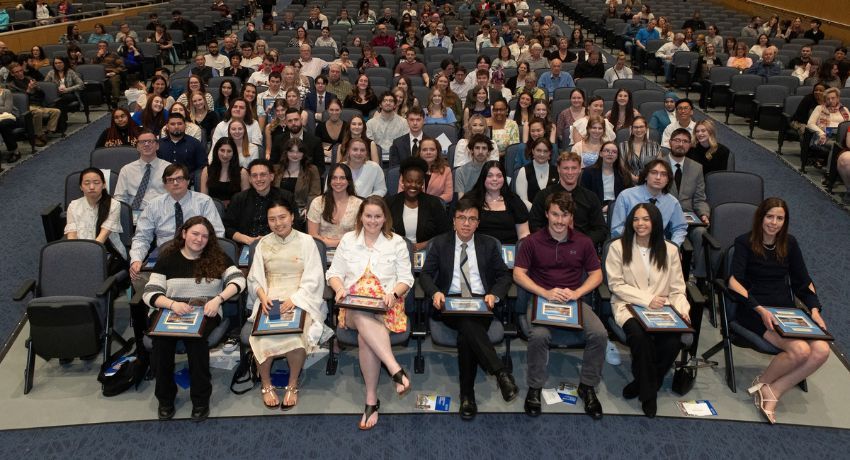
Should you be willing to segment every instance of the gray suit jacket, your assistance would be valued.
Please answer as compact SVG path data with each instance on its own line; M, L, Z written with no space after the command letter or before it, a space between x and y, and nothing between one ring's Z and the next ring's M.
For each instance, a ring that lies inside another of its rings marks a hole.
M684 212L693 212L700 216L705 215L710 217L710 207L706 200L705 191L705 185L702 165L686 157L683 162L682 173L681 190L677 189L674 178L670 177L671 185L669 193L678 199ZM664 159L670 162L670 154L665 154Z

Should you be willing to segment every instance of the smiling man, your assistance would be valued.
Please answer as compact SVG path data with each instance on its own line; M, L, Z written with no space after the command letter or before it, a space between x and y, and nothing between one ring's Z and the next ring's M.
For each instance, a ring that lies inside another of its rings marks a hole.
M235 194L225 212L223 218L225 236L241 244L250 245L270 232L267 216L267 212L272 202L282 198L294 202L293 196L290 192L273 186L274 175L272 163L264 159L255 159L248 166L251 188ZM302 219L296 219L295 228L304 228Z

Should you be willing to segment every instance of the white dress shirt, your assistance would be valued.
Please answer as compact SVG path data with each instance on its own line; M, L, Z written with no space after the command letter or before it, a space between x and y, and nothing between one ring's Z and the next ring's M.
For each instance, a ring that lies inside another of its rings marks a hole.
M140 159L121 167L113 196L117 200L132 206L132 204L144 175L147 163ZM159 158L155 158L150 162L151 168L151 172L148 185L140 207L142 210L154 199L161 195L166 193L162 179L164 171L170 163Z
M72 201L69 205L66 213L67 217L67 222L63 232L66 234L76 231L78 239L95 240L100 231L96 226L98 214L98 206L91 207L85 197L82 197ZM120 236L123 230L120 220L120 214L121 204L116 200L112 198L108 216L100 228L110 230L109 240L117 251L126 259L127 256L126 249L121 241Z
M467 243L466 251L468 259L468 266L470 277L469 281L470 285L470 290L472 294L483 295L485 291L478 267L477 262L475 248L475 236ZM449 294L461 294L462 273L460 265L461 259L461 254L463 241L456 235L455 242L456 242L454 259L453 274L451 285L449 290Z

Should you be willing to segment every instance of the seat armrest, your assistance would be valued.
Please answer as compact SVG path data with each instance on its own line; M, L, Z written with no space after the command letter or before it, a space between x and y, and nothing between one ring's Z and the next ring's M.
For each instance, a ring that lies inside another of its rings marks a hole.
M686 284L686 295L690 300L692 304L705 306L706 301L705 297L696 286L690 284Z
M36 281L31 279L32 280L26 280L21 286L15 294L13 298L14 301L19 301L23 300L26 295L31 292L35 296L36 285Z
M683 253L693 253L694 248L692 244L689 239L686 238L681 246L681 249Z
M105 295L116 285L119 280L119 276L123 272L126 273L126 271L122 271L114 275L112 275L105 279L103 283L96 293L96 296L100 297Z
M727 289L727 284L725 280L721 279L715 279L714 282L715 286L722 292L725 292Z
M335 293L331 287L326 285L323 292L323 300L328 301L332 301L335 297Z
M131 305L140 305L144 302L142 301L143 291L139 290L135 292L132 298L129 303Z
M597 291L600 297L600 300L605 301L610 301L612 295L609 288L606 283L602 283L597 287Z
M711 234L707 232L703 234L703 239L704 243L714 250L720 250L721 248L720 244Z
M417 279L414 284L413 290L415 300L421 300L425 299L425 294L424 290L421 285L421 284Z

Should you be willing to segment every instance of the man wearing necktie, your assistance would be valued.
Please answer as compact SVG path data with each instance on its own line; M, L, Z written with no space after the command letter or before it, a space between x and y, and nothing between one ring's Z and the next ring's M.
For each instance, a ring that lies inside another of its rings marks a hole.
M512 401L518 395L518 389L509 370L498 356L488 336L493 316L457 316L442 314L447 297L459 296L463 298L482 297L488 309L492 310L501 300L506 298L511 281L510 271L502 260L500 243L492 237L474 234L479 222L479 209L473 200L465 199L458 202L454 214L454 230L432 238L420 277L420 281L426 296L435 309L432 325L432 334L450 333L439 326L440 322L457 333L458 360L461 404L459 409L464 420L472 419L477 413L474 386L478 365L495 377L504 401Z
M138 135L136 146L139 153L139 159L122 167L119 173L113 196L117 200L130 205L134 213L136 218L151 200L165 193L164 185L159 178L170 163L157 157L158 144L157 135L148 130L144 130Z
M328 78L324 75L319 75L315 80L315 89L307 93L304 100L304 107L305 109L314 113L316 121L323 121L323 116L330 101L337 98L336 94L327 91Z
M428 47L437 47L446 49L446 52L450 54L452 52L453 46L451 39L445 35L445 27L442 23L437 25L436 33L426 45Z

